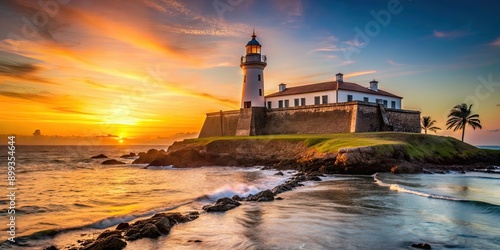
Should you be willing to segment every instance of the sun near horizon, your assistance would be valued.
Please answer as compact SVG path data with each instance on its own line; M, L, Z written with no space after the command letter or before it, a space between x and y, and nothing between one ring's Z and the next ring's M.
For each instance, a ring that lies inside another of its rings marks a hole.
M454 106L464 102L473 105L473 112L480 115L482 130L466 130L466 142L476 145L497 145L500 141L500 90L499 60L500 52L500 33L490 17L495 16L494 9L485 9L474 3L464 3L451 7L444 2L434 3L399 1L394 6L385 1L370 1L354 6L347 3L326 1L312 2L294 0L290 1L245 1L229 8L218 9L209 2L184 1L153 4L149 1L137 1L120 4L104 1L58 3L56 7L48 7L35 1L1 1L0 8L2 12L0 32L0 120L0 135L17 134L27 144L71 144L83 142L120 145L143 144L167 144L177 139L196 137L202 126L207 112L240 108L243 75L239 64L249 38L254 29L269 60L265 75L264 94L276 92L280 83L295 86L334 80L336 72L343 72L348 80L363 85L376 78L381 87L403 97L403 108L421 111L421 116L431 116L442 129L436 134L460 138L460 132L445 131L447 115ZM427 19L415 19L425 9ZM443 12L445 7L454 11Z

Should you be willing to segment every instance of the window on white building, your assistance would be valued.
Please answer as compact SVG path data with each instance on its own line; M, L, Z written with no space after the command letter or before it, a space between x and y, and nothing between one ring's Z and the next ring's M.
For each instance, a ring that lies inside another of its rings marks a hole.
M383 100L383 104L386 108L388 105L388 101L387 100Z
M382 99L376 99L376 103L378 104L382 104Z
M322 104L327 104L328 102L328 97L329 96L325 95L323 96L322 97Z
M262 96L262 89L259 89L259 96Z
M301 98L301 106L306 106L306 98Z
M347 100L348 102L352 102L353 100L353 96L351 95L347 95Z
M272 103L273 102L269 101L267 103L267 108L270 109L272 108Z
M319 105L320 103L320 96L315 96L314 99L314 105Z
M364 102L369 102L369 98L368 97L364 97Z
M284 103L284 107L287 108L289 107L289 100L285 100Z
M299 106L299 98L295 98L297 99L294 99L294 105L295 107Z
M261 75L259 73L258 77L258 81L261 81Z
M395 101L391 101L391 108L395 109L396 107L396 102Z
M283 108L283 100L279 100L278 103L278 108Z

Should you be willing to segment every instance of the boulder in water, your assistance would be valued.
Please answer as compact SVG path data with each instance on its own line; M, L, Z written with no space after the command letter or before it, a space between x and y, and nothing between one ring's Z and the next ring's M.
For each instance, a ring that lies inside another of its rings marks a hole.
M214 205L207 205L203 207L203 211L204 210L208 212L221 212L229 210L241 205L242 204L237 201L227 197L219 199L217 201Z
M147 224L143 226L139 232L141 238L157 238L161 236L162 235L161 233L155 225L150 223L147 223Z
M101 163L103 165L115 165L126 164L123 162L112 159L108 160L107 160Z
M137 221L128 227L124 229L124 234L129 241L137 240L143 238L156 238L162 235L167 235L170 231L173 225L186 222L191 221L199 217L199 213L195 212L190 212L189 214L183 215L179 213L156 213L152 218Z
M164 156L165 154L165 152L163 150L159 151L155 149L151 149L146 152L141 152L138 154L138 158L133 161L132 164L148 164L154 161L157 157Z
M127 228L130 227L129 223L123 222L119 224L118 224L116 228L114 229L117 230L122 230Z
M274 199L274 194L271 190L267 189L267 190L256 193L258 194L248 196L245 200L248 201L253 201L262 202L273 201Z
M427 243L415 243L410 246L412 247L422 249L432 249L432 247Z
M131 152L131 153L120 156L120 158L135 158L137 155L135 153Z
M103 238L99 238L92 243L81 249L86 250L120 250L124 248L127 244L124 240L123 236L114 234L113 234Z
M103 154L99 154L99 155L92 156L91 159L95 159L108 158L107 156Z

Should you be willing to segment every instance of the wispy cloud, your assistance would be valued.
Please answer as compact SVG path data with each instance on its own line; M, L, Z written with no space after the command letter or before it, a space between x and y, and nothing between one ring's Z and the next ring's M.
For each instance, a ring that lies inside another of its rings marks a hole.
M450 39L457 38L473 34L471 32L462 30L448 31L442 31L434 30L433 32L433 36L437 38L448 38Z
M365 43L363 42L361 42L357 40L347 40L349 41L344 41L344 43L350 46L355 47L361 47L365 45Z
M34 93L22 93L10 91L0 91L0 96L24 100L31 101L39 103L46 104L48 108L59 112L66 113L78 114L83 115L95 115L97 114L79 110L76 108L84 106L82 102L76 99L66 95L56 95L50 92L46 91L41 91Z
M487 129L488 132L493 133L500 133L500 128L496 128L498 129L488 130Z
M393 66L406 66L404 64L398 63L390 59L386 61L388 62L387 63Z
M276 0L272 2L275 4L277 10L281 13L285 14L285 23L295 23L300 21L303 16L304 8L301 0Z
M341 62L341 66L345 66L348 65L353 64L356 62L351 60L350 60L348 61L343 61Z
M500 46L500 37L498 38L494 41L490 43L490 45L495 46Z
M318 48L311 51L312 52L334 52L346 50L344 48L340 48L336 45L329 45L329 46Z
M370 71L363 71L353 72L345 74L344 75L345 78L359 76L363 75L372 74L376 73L378 71L372 70L368 70Z
M5 79L7 78L13 80L20 80L24 82L28 81L34 83L44 83L48 84L59 85L59 84L53 81L37 76L36 73L40 71L40 67L34 64L29 63L17 62L9 60L4 60L0 59L0 79Z

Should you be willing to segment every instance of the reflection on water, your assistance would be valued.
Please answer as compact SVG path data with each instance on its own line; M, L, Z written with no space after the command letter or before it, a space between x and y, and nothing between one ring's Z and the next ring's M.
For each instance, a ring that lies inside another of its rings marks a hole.
M168 236L153 240L143 239L128 243L126 249L333 249L408 249L411 243L428 242L435 248L496 249L500 244L500 230L497 226L500 216L500 176L481 173L433 175L401 175L379 174L375 177L365 176L330 176L320 183L308 183L303 187L278 195L285 199L265 203L246 202L238 208L222 213L204 213L195 221L175 226ZM42 150L33 146L25 150L19 177L18 235L27 235L44 230L75 228L52 238L30 239L28 249L38 249L48 245L66 246L75 243L77 239L93 237L107 227L114 228L118 223L152 215L157 212L171 209L175 211L200 210L202 206L219 198L238 194L244 196L278 185L292 175L274 176L274 171L262 171L255 168L230 168L166 169L150 170L129 164L118 166L101 166L99 160L87 160L90 156L102 153L117 159L120 155L146 150L137 148L103 147L88 148L87 156L83 157L78 153L61 153L54 147ZM7 205L7 199L0 198L0 204Z

